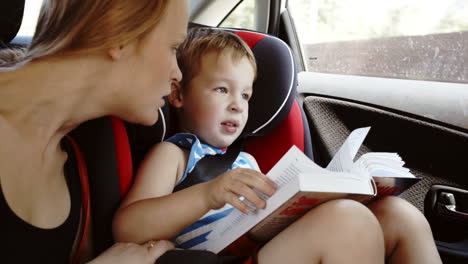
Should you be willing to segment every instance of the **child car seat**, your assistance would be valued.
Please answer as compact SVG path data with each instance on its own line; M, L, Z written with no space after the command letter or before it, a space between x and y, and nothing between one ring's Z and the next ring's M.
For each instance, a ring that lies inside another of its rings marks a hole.
M249 120L245 129L248 136L245 141L245 150L253 155L257 160L262 171L267 172L276 162L293 144L302 150L310 157L312 152L308 125L299 104L296 99L296 75L293 58L291 52L286 44L278 38L255 32L238 30L230 30L245 40L252 49L258 63L258 77L254 85L254 92L250 101ZM112 235L111 224L113 215L121 200L130 187L133 173L131 168L136 169L149 149L156 143L172 135L171 129L174 118L170 113L168 104L160 110L160 116L158 122L150 127L126 123L114 117L106 117L86 122L75 130L72 134L80 147L87 164L89 176L96 252L100 252L112 245ZM216 160L215 164L223 163Z

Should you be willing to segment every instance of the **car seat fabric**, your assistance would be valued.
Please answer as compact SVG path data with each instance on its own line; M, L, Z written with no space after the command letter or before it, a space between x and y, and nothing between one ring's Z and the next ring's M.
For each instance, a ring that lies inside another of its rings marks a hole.
M295 96L297 83L295 65L291 50L284 42L274 37L258 33L246 31L235 31L251 48L256 58L258 66L258 78L255 84L249 110L249 120L245 130L251 135L246 141L244 149L255 157L262 172L267 173L272 167L293 144L312 158L309 130L307 122Z
M257 79L254 84L252 97L249 103L249 118L244 130L244 134L253 135L262 135L276 127L288 114L291 107L295 99L296 89L296 76L292 54L286 44L282 41L274 37L259 33L246 31L233 31L246 42L252 50L257 62Z
M304 151L305 145L303 133L304 133L304 125L302 121L302 116L298 104L295 100L294 103L289 114L276 128L276 129L260 137L254 137L247 139L245 146L245 151L249 153L255 157L262 172L267 173L276 163L289 149L292 145L296 145L300 150Z
M87 167L89 178L90 199L92 212L92 223L95 253L99 253L110 247L114 243L112 233L112 219L123 197L131 186L131 181L133 176L132 167L131 151L125 127L122 121L114 117L103 117L98 119L92 120L84 123L70 133L71 137L75 139L83 155Z
M125 125L129 139L132 154L133 168L135 174L139 164L143 159L146 153L156 144L163 141L171 135L173 130L172 125L174 122L171 117L171 110L168 104L167 98L165 98L165 106L160 108L159 111L158 121L153 126L147 126L125 122Z
M128 192L132 182L133 178L133 173L131 152L128 137L124 123L119 119L111 116L112 129L113 127L116 152L116 158L119 177L119 181L120 197L123 198Z
M16 35L20 28L22 21L25 3L25 0L16 0L12 1L3 1L1 5L0 12L0 42L1 46L8 44Z

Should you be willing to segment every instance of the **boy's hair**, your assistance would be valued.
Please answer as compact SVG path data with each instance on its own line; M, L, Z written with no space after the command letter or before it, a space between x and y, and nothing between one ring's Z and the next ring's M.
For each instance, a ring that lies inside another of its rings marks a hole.
M254 55L249 47L241 38L234 34L223 30L218 30L207 28L193 28L188 31L187 37L179 47L177 53L177 61L183 77L180 85L182 89L186 89L187 86L200 69L200 65L202 56L209 52L213 51L220 52L226 49L232 49L234 58L239 58L246 57L250 62L253 68L256 77L257 68Z

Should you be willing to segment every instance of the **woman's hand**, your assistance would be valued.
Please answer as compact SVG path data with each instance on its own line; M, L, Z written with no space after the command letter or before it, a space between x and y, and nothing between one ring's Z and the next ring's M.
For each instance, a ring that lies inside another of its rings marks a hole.
M237 168L226 172L209 182L205 183L207 190L205 193L208 197L208 201L211 209L219 209L228 203L244 213L249 213L249 206L241 199L246 199L257 208L264 208L266 204L256 191L258 191L270 197L276 190L276 185L273 181L263 174L253 169Z
M150 241L142 245L131 243L117 243L94 259L93 261L89 262L89 264L115 264L119 263L126 264L126 263L133 264L154 264L157 259L167 251L173 249L174 247L172 243L168 241Z

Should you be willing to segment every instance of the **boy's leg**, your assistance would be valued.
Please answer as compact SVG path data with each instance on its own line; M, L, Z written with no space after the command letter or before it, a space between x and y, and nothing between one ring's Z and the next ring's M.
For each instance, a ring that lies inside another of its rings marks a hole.
M384 243L381 229L377 220L368 208L357 202L349 200L335 200L323 204L312 210L279 234L265 245L258 253L258 262L271 264L278 263L292 263L296 264L307 263L359 263L363 264L368 263L376 264L384 262Z
M378 219L381 225L384 235L386 256L389 263L442 263L435 244L430 227L424 216L419 210L409 203L401 198L389 196L371 203L369 207Z

